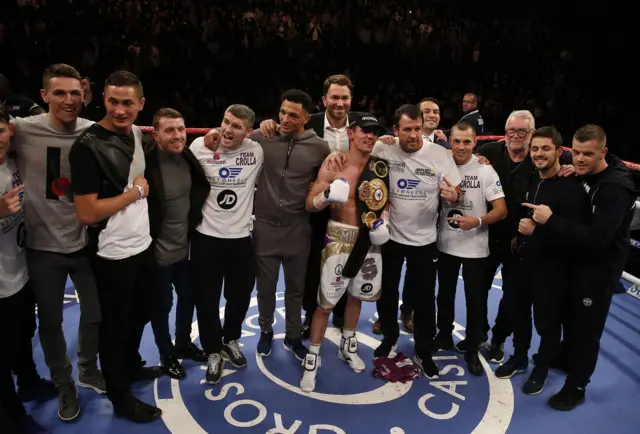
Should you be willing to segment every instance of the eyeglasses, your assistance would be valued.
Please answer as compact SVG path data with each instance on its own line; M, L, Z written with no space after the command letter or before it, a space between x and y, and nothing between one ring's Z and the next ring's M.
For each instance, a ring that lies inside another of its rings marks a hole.
M528 134L534 130L532 129L528 130L520 129L507 129L506 131L506 135L509 136L517 136L521 138L525 137Z

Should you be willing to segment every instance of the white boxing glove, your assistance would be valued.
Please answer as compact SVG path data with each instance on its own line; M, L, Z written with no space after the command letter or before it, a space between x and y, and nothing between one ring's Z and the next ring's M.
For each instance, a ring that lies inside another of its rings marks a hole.
M343 178L339 178L335 180L314 198L313 202L315 207L320 210L325 208L332 203L346 203L349 196L350 187L348 182Z
M370 240L373 245L379 246L385 244L390 239L390 235L389 228L385 219L376 219L371 225L371 229L369 233Z

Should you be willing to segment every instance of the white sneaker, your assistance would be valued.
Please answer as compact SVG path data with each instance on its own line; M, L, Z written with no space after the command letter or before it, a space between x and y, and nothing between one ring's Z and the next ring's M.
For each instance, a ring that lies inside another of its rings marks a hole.
M340 359L346 361L353 370L358 373L364 371L366 367L365 362L357 355L358 343L355 335L348 338L342 337L340 347L338 351L338 355Z
M302 364L304 371L303 376L300 383L300 387L302 391L307 392L311 392L315 389L317 372L321 364L321 359L319 355L311 353L308 353L305 358Z

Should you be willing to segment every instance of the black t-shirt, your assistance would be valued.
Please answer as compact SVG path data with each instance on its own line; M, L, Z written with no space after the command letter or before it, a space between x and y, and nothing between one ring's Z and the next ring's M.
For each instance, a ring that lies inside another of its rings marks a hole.
M133 132L128 135L120 135L108 130L96 123L87 129L76 141L72 147L69 157L74 195L98 194L99 199L113 197L122 194L128 182L131 163L135 147L135 138Z

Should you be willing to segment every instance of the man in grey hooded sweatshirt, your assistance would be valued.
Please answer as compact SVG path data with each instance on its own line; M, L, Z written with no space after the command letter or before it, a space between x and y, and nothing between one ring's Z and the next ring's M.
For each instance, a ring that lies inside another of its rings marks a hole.
M257 182L258 188L255 197L255 222L253 230L253 242L257 268L258 305L261 334L257 349L258 355L265 357L270 355L272 347L274 314L276 305L276 295L280 266L284 267L285 287L286 333L283 345L284 349L292 352L297 359L303 361L308 351L300 341L302 300L305 284L305 275L310 246L311 232L308 213L305 209L306 196L324 160L330 152L327 142L317 136L313 129L305 130L305 125L308 121L314 104L308 93L293 88L282 95L276 136L266 138L260 131L256 131L247 138L259 142L264 152L264 165ZM205 138L205 145L215 151L220 137L219 130L212 130Z

